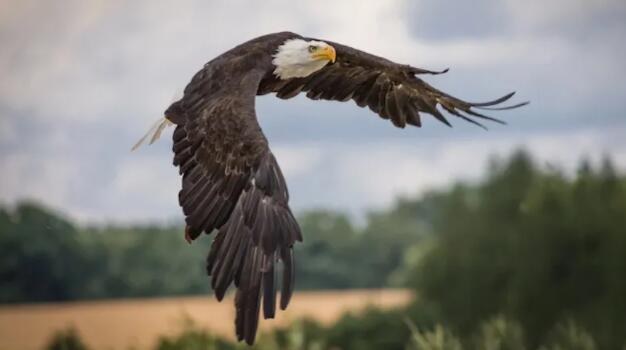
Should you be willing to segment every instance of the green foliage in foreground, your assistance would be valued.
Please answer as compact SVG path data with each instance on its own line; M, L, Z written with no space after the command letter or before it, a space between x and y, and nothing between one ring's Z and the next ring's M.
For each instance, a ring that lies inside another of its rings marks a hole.
M46 347L47 350L88 350L88 348L80 337L77 331L73 327L68 329L59 331L55 334L53 336Z
M598 350L591 335L571 321L558 325L550 331L547 343L536 348L527 347L519 324L499 316L479 325L479 331L467 340L457 336L449 329L438 324L428 328L419 328L407 318L403 320L399 318L401 312L397 310L385 311L370 309L355 315L348 315L329 327L324 327L311 320L301 320L294 323L289 328L279 329L261 335L253 347L249 347L242 343L237 343L215 336L191 323L187 324L178 335L160 337L154 350L243 350L247 349L266 350L455 350ZM74 329L58 331L46 349L49 350L88 350ZM370 327L376 325L375 329Z

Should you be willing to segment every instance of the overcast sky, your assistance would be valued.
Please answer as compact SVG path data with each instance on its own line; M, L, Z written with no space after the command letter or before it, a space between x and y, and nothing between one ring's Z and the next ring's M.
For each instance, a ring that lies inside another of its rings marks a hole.
M350 1L326 0L304 1L170 1L0 0L0 203L11 204L23 198L34 199L61 210L82 222L178 220L180 216L177 200L180 180L172 164L170 129L157 144L130 154L129 148L163 112L202 64L229 48L258 35L285 30L342 43L401 62L430 69L452 68L448 74L426 78L429 83L467 100L491 99L516 89L518 101L531 100L529 107L499 114L509 122L508 126L493 125L488 132L454 119L452 129L427 119L423 128L395 129L391 123L351 103L310 101L302 97L286 101L270 96L260 97L256 113L287 178L296 212L311 208L328 207L356 214L388 205L399 195L416 195L433 186L442 187L457 179L479 179L491 154L505 156L520 146L531 150L540 161L571 170L583 156L596 160L608 153L620 169L626 169L626 39L626 3L622 0L560 0L546 1L482 0L470 2L432 0Z

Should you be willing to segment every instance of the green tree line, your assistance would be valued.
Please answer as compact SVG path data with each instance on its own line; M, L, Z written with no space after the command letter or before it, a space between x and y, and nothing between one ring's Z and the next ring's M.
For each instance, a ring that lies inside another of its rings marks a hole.
M63 301L87 299L165 296L209 293L209 283L205 270L205 260L214 235L204 235L190 245L183 239L183 228L176 226L115 226L81 227L55 211L33 202L23 202L12 208L0 208L0 303ZM413 231L415 219L409 213L391 212L371 214L370 224L363 228L356 228L345 214L319 210L305 213L298 218L305 236L305 243L296 245L297 289L379 288L394 285L394 272L402 268L405 249L421 241L421 233Z
M436 306L439 320L461 335L467 335L476 330L477 323L499 314L518 321L525 332L529 346L537 347L556 324L574 320L593 335L602 349L619 349L626 338L626 177L617 173L608 159L595 169L587 162L582 162L575 177L569 177L556 170L541 170L526 153L518 153L506 162L494 162L485 181L475 186L459 185L441 195L441 204L432 221L437 242L410 273L411 285L418 291L422 300Z

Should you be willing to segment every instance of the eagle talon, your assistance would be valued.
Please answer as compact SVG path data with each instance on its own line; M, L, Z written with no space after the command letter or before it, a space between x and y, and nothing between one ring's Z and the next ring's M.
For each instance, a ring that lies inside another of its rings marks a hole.
M187 242L187 243L191 244L193 240L193 239L190 234L189 230L189 226L186 226L185 230L184 237Z

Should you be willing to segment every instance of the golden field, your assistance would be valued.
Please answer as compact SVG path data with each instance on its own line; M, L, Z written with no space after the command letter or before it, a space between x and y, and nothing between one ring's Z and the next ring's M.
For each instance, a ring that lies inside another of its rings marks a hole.
M159 336L179 333L186 318L192 320L196 326L232 339L234 335L234 315L233 296L228 296L219 304L211 295L203 296L124 300L0 306L0 349L42 349L55 331L73 326L92 349L125 349L131 347L138 349L145 349L154 346ZM382 289L384 290L361 290L296 292L287 310L278 312L276 319L261 321L260 330L267 330L277 326L283 326L296 319L309 317L325 324L335 321L343 312L360 310L369 305L384 307L391 307L405 304L411 299L411 293L405 290Z

